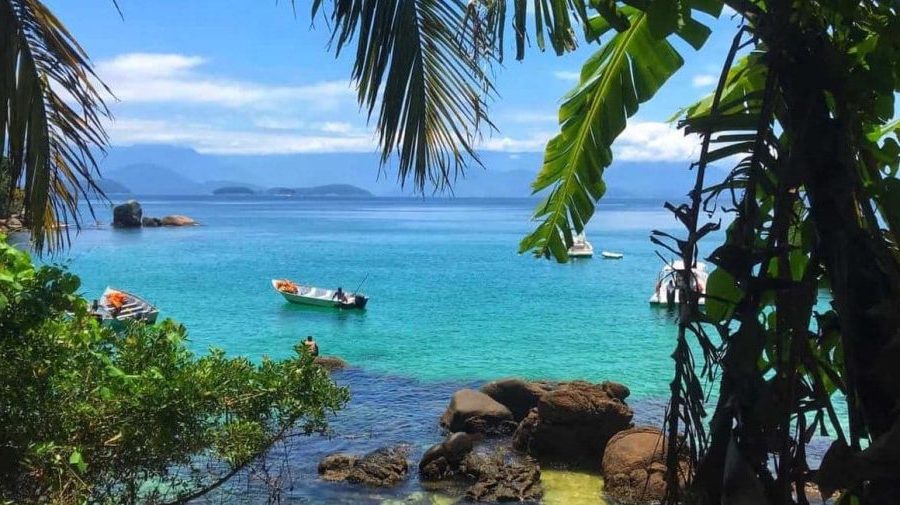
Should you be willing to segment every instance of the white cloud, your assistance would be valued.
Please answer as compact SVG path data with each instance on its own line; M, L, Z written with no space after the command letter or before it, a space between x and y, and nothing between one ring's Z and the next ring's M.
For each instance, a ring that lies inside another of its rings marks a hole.
M107 129L114 145L149 144L168 144L189 146L202 153L228 155L259 155L334 152L372 152L376 147L376 143L372 136L360 134L349 136L291 133L281 131L235 130L219 128L203 123L139 119L121 119L108 125Z
M514 153L519 152L539 152L544 150L547 142L556 132L539 132L524 138L500 137L493 137L484 140L477 145L477 149L489 151L510 152Z
M699 153L699 138L695 135L685 136L682 131L667 123L647 121L631 121L616 141L613 148L615 159L623 161L686 161L694 159Z
M275 109L291 104L302 104L319 108L333 107L342 101L350 103L354 100L354 92L348 81L326 81L300 85L286 86L220 78L207 75L200 71L207 60L200 57L175 54L130 53L97 63L98 74L110 87L117 98L125 104L144 103L206 104L233 108L252 107L267 109Z
M324 132L331 133L336 133L345 134L350 133L354 131L354 127L350 124L345 122L326 122L319 125L319 129Z
M253 119L253 124L259 128L269 130L297 130L307 126L306 122L303 121L296 118L288 117L266 116L262 116Z
M566 81L575 82L579 81L580 77L580 72L574 71L555 71L553 74L555 78Z
M706 87L716 83L718 79L715 75L707 74L693 75L692 82L693 87Z

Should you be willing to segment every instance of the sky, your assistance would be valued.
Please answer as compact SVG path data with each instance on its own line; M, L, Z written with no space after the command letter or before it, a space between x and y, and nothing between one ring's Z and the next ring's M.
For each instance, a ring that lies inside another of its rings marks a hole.
M296 0L296 13L288 0L120 0L121 17L111 0L45 0L48 5L76 37L92 59L98 73L116 95L108 101L114 117L107 127L112 145L164 144L190 147L202 153L225 155L272 155L314 152L374 152L377 142L364 111L360 111L350 79L351 59L328 50L329 29L325 18L311 19L307 0ZM547 140L557 131L556 111L562 96L576 84L580 66L599 46L583 44L576 52L561 57L532 47L521 63L508 56L496 74L497 97L490 102L491 116L499 130L486 135L479 149L515 153L542 151ZM686 60L683 68L650 103L645 103L613 147L618 160L626 161L687 161L698 155L697 139L685 137L667 122L677 109L710 93L739 21L725 13L719 20L702 17L714 30L709 42L699 53L679 41L676 45Z

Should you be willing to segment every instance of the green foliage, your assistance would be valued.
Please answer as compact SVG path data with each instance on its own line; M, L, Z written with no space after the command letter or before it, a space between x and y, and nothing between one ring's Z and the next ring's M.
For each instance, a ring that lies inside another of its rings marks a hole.
M341 408L348 399L348 390L335 386L323 369L315 365L302 344L295 347L296 356L282 361L264 359L257 365L244 358L229 358L219 349L198 357L186 349L186 329L170 320L155 326L135 325L118 335L102 327L88 314L86 301L77 294L79 278L55 266L35 267L26 254L2 242L0 250L0 442L0 500L33 501L41 497L56 502L107 501L168 501L205 490L224 477L259 458L273 443L289 434L324 430L327 416Z

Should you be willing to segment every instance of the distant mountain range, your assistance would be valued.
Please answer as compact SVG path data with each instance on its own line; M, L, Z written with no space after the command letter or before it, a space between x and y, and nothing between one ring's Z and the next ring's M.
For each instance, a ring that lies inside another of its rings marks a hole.
M396 178L394 166L380 167L377 153L344 153L259 156L221 156L200 154L190 149L181 147L144 145L129 147L113 147L101 165L103 175L102 186L108 194L127 193L139 195L208 195L224 188L244 188L255 193L264 193L273 188L282 188L283 193L304 196L332 195L337 196L410 196L414 194L409 185L402 189ZM486 152L481 154L483 167L471 167L455 181L452 194L457 197L526 197L532 194L531 184L542 163L542 153L519 153ZM646 162L618 162L606 170L607 198L681 199L692 187L694 175L686 163ZM713 167L713 175L722 176L723 172Z

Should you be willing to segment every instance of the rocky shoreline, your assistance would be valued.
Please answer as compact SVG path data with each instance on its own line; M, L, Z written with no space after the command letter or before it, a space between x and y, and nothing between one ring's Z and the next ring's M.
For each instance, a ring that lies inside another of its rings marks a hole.
M454 392L445 411L437 422L445 433L445 439L424 452L417 464L409 461L410 448L403 444L386 447L361 455L340 452L329 454L320 461L318 471L321 479L375 487L393 487L406 480L411 468L417 468L419 481L424 489L475 502L536 502L542 499L541 466L584 471L603 476L605 483L604 497L621 504L647 504L659 502L665 494L665 436L655 427L634 427L632 410L625 401L630 393L628 387L614 382L593 383L584 381L552 382L511 378L490 382L478 389L462 389Z
M113 207L113 217L112 226L119 229L142 228L173 227L195 226L199 224L196 220L187 216L174 214L165 216L160 218L147 216L143 216L143 210L140 203L135 200L130 200L122 204L117 205Z

